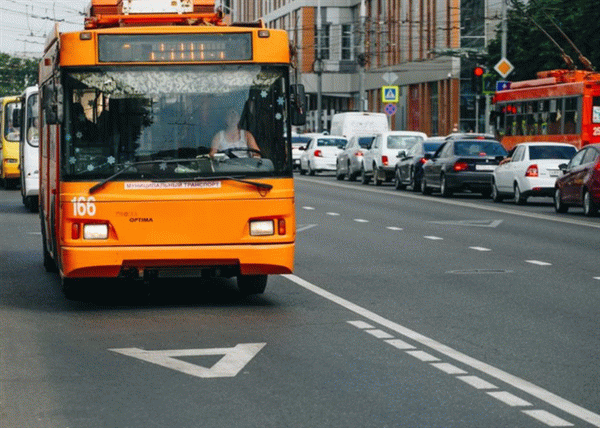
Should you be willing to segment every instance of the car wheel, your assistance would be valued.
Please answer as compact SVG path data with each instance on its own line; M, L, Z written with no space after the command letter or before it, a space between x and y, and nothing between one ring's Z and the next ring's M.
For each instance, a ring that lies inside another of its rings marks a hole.
M374 164L373 167L373 177L375 186L381 186L383 182L384 181L379 178L379 171L376 164Z
M343 173L341 173L339 163L336 163L336 179L340 181L344 180L345 174Z
M504 198L503 197L498 190L497 186L495 182L493 182L492 185L491 197L493 201L494 202L498 203L503 201Z
M313 170L310 164L310 161L308 164L308 175L310 176L314 176L315 174L315 170Z
M423 177L421 183L421 191L423 195L429 195L432 193L432 189L427 185L427 182L425 177Z
M514 188L514 200L517 205L523 205L527 202L527 197L522 194L519 187L517 183L515 183Z
M369 184L370 180L370 176L368 176L364 168L364 166L362 166L361 169L361 183L364 184Z
M404 190L406 187L406 185L402 183L401 177L400 176L400 172L398 168L396 168L395 173L394 179L394 183L395 189L400 190Z
M347 170L347 177L348 181L355 181L356 179L356 174L352 173L351 169L351 165L350 161L348 161Z
M586 189L584 192L583 201L583 205L584 215L590 217L597 215L598 211L598 207L593 201L591 198L591 194Z
M303 169L301 163L299 167L300 175L304 175L306 174L306 170Z
M556 188L555 190L554 199L554 203L555 211L558 213L566 213L568 210L568 205L567 205L562 201L562 197L560 188Z
M445 175L440 176L440 191L442 196L445 197L451 197L452 195L452 190L448 187L447 182Z

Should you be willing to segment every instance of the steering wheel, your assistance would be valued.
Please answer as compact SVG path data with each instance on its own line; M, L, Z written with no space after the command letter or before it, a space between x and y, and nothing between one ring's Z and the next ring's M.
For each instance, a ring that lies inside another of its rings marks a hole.
M244 147L231 147L231 148L220 150L216 153L221 153L225 154L230 158L240 158L240 156L237 156L234 152L242 151L244 152L251 153L255 153L259 155L259 157L262 157L262 154L260 150L252 149L254 148Z

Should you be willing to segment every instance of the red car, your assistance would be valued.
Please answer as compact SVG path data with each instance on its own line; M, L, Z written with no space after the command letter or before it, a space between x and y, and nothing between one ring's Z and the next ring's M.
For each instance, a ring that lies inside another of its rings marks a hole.
M570 206L583 206L585 216L593 216L597 214L600 207L600 144L592 144L584 147L576 153L569 163L560 165L563 175L556 180L554 198L554 204L556 212L563 213L567 212Z

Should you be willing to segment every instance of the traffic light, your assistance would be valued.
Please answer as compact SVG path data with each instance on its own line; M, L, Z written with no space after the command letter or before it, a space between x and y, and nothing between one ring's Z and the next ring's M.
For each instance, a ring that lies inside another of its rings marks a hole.
M486 95L491 95L495 94L496 90L496 78L494 74L490 73L485 73L482 77L482 93Z
M477 66L473 68L472 73L472 88L474 93L477 94L481 94L483 89L483 76L485 73L485 69L481 66Z

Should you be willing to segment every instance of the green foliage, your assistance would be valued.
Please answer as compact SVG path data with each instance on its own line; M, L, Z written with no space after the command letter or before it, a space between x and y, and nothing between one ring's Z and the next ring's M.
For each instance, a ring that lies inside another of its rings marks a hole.
M35 59L25 59L14 57L4 53L0 53L0 96L5 96L20 95L24 89L37 83L38 77L38 66L39 60Z
M595 0L530 0L526 5L518 0L513 0L513 7L509 8L507 24L507 58L516 68L506 79L514 81L534 79L538 71L568 68L561 55L561 51L527 16L531 16L560 46L572 60L577 69L584 69L583 64L578 60L579 55L570 45L552 23L548 16L553 20L598 71L600 67L600 51L598 43L598 34L600 18L600 8ZM496 39L490 42L485 60L489 70L493 70L494 65L501 59L501 35L499 26Z

